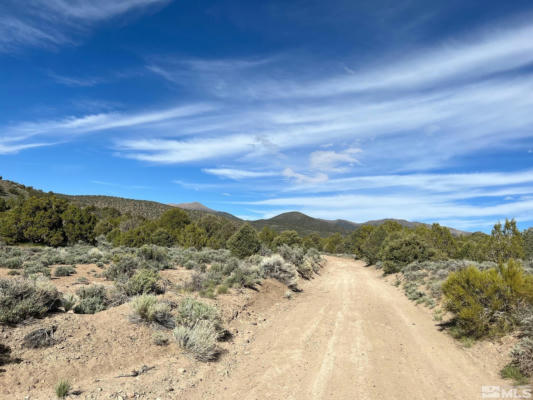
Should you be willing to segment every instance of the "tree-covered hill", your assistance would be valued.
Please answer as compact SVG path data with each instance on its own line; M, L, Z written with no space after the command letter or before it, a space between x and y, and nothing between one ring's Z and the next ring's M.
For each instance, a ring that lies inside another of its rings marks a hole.
M119 211L123 214L129 214L143 217L149 219L154 219L159 217L166 211L173 208L172 206L165 204L152 201L132 199L111 196L91 195L63 195L64 197L77 204L83 207L92 206L99 208L113 208Z
M95 207L99 209L115 209L121 214L153 220L157 219L167 211L176 208L183 209L189 216L190 220L197 221L208 214L223 218L238 226L246 222L241 219L229 213L213 210L198 202L189 203L165 204L154 201L123 198L119 197L99 195L74 195L54 194L58 197L62 198L82 208L89 207ZM268 219L261 219L248 222L259 231L267 226L277 232L292 230L303 236L317 233L321 237L327 237L336 233L347 235L364 225L379 226L387 222L394 221L405 227L412 228L425 224L417 222L393 219L374 220L361 223L357 223L341 219L329 220L314 218L299 212L287 212ZM0 179L0 199L15 201L18 198L41 197L51 194L12 181ZM450 228L452 235L461 235L467 233Z

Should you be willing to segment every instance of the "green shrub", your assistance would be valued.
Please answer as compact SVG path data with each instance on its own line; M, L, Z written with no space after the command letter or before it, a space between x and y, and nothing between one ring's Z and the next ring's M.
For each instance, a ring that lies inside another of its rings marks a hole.
M161 246L165 246L169 247L173 245L175 243L175 239L168 230L161 228L157 228L151 236L151 242L156 245Z
M210 322L217 332L221 335L223 330L222 326L222 322L217 309L214 307L191 298L187 298L180 302L178 307L176 319L176 324L179 325L190 328L194 327L199 321L206 321Z
M116 286L108 288L107 292L108 306L109 307L115 307L125 303L130 300L129 299L129 298L125 291L124 287L121 285L116 285Z
M510 365L505 366L500 372L501 377L505 379L513 379L517 385L522 385L528 383L528 380L526 376L521 372L519 368L513 365L509 364Z
M295 266L298 273L302 278L307 279L311 279L318 267L315 263L316 257L312 251L311 253L311 257L307 257L302 248L297 246L293 247L288 246L284 244L279 246L277 250L286 262Z
M189 270L193 270L192 269L199 272L206 272L207 268L207 266L203 263L198 262L197 260L190 259L185 262L183 266L187 269Z
M224 285L219 285L216 290L216 293L219 294L227 294L229 290L228 286Z
M77 298L73 295L72 294L68 294L64 296L61 301L63 307L65 311L66 312L71 311L69 310L73 309L77 302Z
M401 271L402 269L402 265L390 260L386 260L382 262L381 263L381 267L383 270L383 274L388 275L393 274Z
M302 246L302 240L296 231L292 230L285 230L273 239L272 244L273 248L275 249L282 245L286 245L290 247L297 246Z
M87 278L83 276L76 278L76 283L79 284L84 285L88 285L89 283L89 282L88 278Z
M170 329L175 326L170 307L167 303L163 303L158 301L157 297L153 295L144 294L134 298L130 305L133 313L130 319L134 322L140 322L155 323Z
M87 253L88 258L92 261L95 262L97 262L103 258L104 256L103 252L99 249L95 247L93 248L91 248Z
M417 284L413 282L406 282L403 287L405 293L408 299L413 301L417 301L423 298L424 297L424 293L419 290Z
M524 241L524 250L525 260L533 260L533 226L525 231L523 235Z
M126 283L126 293L131 296L142 294L153 293L163 293L164 290L161 284L161 279L157 271L149 269L141 269L136 272Z
M155 263L161 267L157 269L162 269L166 268L169 260L168 250L166 248L154 245L144 245L138 249L137 253L139 257L143 259Z
M228 249L237 257L242 258L250 256L257 253L260 249L261 246L258 235L256 231L253 227L248 224L244 224L237 232L230 237L227 243Z
M283 258L280 255L276 254L269 257L265 257L261 262L260 269L264 276L269 277L276 279L290 287L296 287L298 273L295 266L289 263L285 262Z
M147 321L151 321L153 307L158 303L157 297L153 295L145 295L137 296L132 300L131 304L132 312L142 320Z
M71 266L59 266L55 269L54 274L54 276L59 277L69 276L75 273L76 273L76 269Z
M323 259L318 250L314 248L309 248L311 249L308 249L305 255L306 259L310 260L313 269L315 273L318 273L322 267Z
M397 272L404 266L415 261L425 261L431 259L435 253L428 245L417 236L413 234L398 238L385 245L384 249L382 250L381 257L384 262L383 266L385 274Z
M153 333L152 337L153 343L159 346L164 346L168 345L169 341L168 337L162 332L157 331Z
M345 253L345 242L343 236L339 233L338 232L329 236L324 242L324 247L323 245L324 251L325 251L329 253Z
M66 397L71 389L71 384L66 380L62 380L55 386L55 390L56 396L60 399L62 399Z
M380 255L382 248L388 237L391 233L401 231L402 229L401 225L394 222L387 222L377 227L369 230L367 229L364 230L365 234L360 238L365 240L358 246L361 256L366 260L368 264L374 264L378 261L380 261ZM358 230L362 230L364 227Z
M277 249L278 253L282 256L284 260L298 267L298 266L302 264L304 260L304 250L300 247L292 247L285 244L281 244Z
M531 304L533 300L533 281L531 276L525 274L520 264L511 259L506 265L501 264L498 269L493 268L482 271L474 267L470 267L451 273L442 286L442 291L446 298L446 308L455 314L456 327L459 335L468 336L478 338L488 335L500 334L511 330L515 325L516 313L524 303Z
M98 285L90 285L92 286L83 287L79 288L76 293L79 298L79 302L74 308L74 312L80 314L93 314L104 310L107 308L108 300L106 294L106 290L104 286Z
M255 288L261 281L260 273L257 267L243 266L239 266L231 272L231 274L225 281L226 285L238 288L243 287L251 288Z
M22 268L23 263L21 258L19 257L11 257L13 258L9 258L2 262L3 267L10 269L18 269Z
M56 311L61 305L61 297L56 288L46 281L40 280L32 281L25 279L0 279L0 323L17 323L31 317L38 318L42 317L49 312Z
M184 284L184 289L191 292L195 291L199 291L203 290L206 285L207 287L207 283L206 274L199 273L195 271L191 276L189 280Z
M135 274L136 270L147 265L144 263L138 257L127 254L122 256L117 260L112 263L107 269L104 274L107 279L114 280L126 280Z
M25 263L24 262L23 268L24 266L24 277L28 277L36 275L41 275L48 278L51 276L50 269L44 265L39 261L29 261Z
M187 248L193 248L200 249L206 245L207 239L207 235L204 229L200 228L197 224L193 223L187 225L184 229L179 232L179 243L183 246Z
M217 345L217 340L218 336L217 329L213 322L208 320L200 320L191 327L181 325L175 328L174 333L175 338L181 348L192 355L197 360L205 362L211 361L216 359L219 352Z
M311 260L306 258L302 263L296 266L298 274L303 278L306 279L311 279L315 273L315 270L313 264Z
M523 337L519 342L513 349L511 353L512 360L511 365L517 368L523 375L528 376L533 376L533 338L529 337Z

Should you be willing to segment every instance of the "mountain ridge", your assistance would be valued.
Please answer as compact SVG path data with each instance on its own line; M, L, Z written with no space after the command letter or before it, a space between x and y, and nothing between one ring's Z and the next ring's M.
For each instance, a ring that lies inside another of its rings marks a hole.
M95 206L100 208L109 207L117 209L122 213L127 213L151 219L158 218L162 213L175 207L183 209L195 220L207 214L216 215L241 224L246 222L251 224L255 229L260 230L267 226L277 231L290 230L295 230L301 235L316 233L324 237L335 233L348 234L365 225L378 226L388 221L393 221L410 228L421 225L430 225L423 223L391 218L387 218L359 223L343 219L330 220L312 217L298 211L286 212L267 219L249 220L244 220L229 213L212 209L197 201L191 202L165 204L156 201L132 199L113 196L97 195L71 195L52 193L58 196L65 198L81 206ZM48 193L11 181L0 179L0 198L7 198L19 196L29 197L33 195L42 196ZM448 227L452 233L457 236L471 233Z

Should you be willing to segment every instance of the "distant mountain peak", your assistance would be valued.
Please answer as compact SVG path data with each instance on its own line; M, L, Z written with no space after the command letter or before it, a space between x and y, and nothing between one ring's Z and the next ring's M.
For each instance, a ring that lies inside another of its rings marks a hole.
M170 204L168 205L175 207L187 210L203 211L212 213L216 213L216 211L212 209L211 209L199 202L187 202L189 203Z

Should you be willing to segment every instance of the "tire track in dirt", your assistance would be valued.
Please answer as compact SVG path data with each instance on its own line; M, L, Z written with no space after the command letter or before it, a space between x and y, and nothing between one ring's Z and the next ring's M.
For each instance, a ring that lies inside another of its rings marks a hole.
M504 384L497 375L497 368L471 356L446 334L438 331L428 312L412 303L396 288L385 282L376 270L364 267L362 262L341 258L327 257L327 264L321 276L305 284L305 292L295 297L289 306L268 317L269 323L257 328L255 338L246 355L237 355L231 374L222 380L206 379L185 397L192 399L331 399L335 400L348 399L376 400L389 399L461 399L481 399L481 386Z

